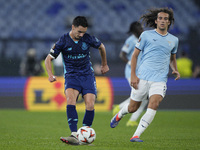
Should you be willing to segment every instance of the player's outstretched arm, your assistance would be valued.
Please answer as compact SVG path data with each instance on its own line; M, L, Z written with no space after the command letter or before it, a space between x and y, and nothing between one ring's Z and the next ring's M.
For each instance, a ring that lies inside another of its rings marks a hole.
M105 47L103 43L102 42L99 48L98 47L101 57L101 70L102 74L104 74L108 72L109 70L109 68L107 64L106 51Z
M52 82L56 81L56 77L53 75L52 70L51 61L54 59L49 55L48 55L45 60L45 65L49 78L47 79L51 82Z
M176 80L180 79L180 73L178 72L176 60L176 54L171 54L170 61L170 66L172 70L172 74L176 75L175 81Z

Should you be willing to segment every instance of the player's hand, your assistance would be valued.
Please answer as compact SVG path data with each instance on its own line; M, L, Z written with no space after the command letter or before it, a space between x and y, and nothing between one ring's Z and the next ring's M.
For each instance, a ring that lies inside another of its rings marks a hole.
M104 74L108 72L109 70L109 69L108 65L103 65L105 66L101 66L101 73Z
M173 71L172 74L176 76L175 80L176 80L180 79L180 73L177 71Z
M130 84L132 88L133 86L134 89L138 89L138 84L140 79L136 76L132 77L131 78Z
M56 77L52 75L51 76L50 75L48 79L51 83L52 82L56 81Z

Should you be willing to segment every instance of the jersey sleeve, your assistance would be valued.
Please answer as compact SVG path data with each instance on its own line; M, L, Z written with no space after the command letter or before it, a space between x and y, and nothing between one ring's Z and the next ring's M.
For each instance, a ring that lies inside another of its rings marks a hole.
M101 44L101 41L94 36L90 36L90 45L95 48L99 48Z
M50 56L55 59L57 58L61 51L62 51L65 44L64 36L65 35L61 36L59 40L54 44L50 51Z
M146 43L146 39L145 32L143 32L140 36L137 43L136 43L135 47L140 50L142 51L144 48Z
M175 43L175 45L171 52L173 54L177 53L178 46L178 42L179 42L178 38L176 38Z

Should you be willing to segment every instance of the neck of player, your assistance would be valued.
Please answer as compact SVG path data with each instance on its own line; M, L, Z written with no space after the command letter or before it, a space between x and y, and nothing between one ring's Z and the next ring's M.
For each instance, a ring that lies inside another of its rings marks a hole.
M156 30L156 32L162 35L166 35L168 33L167 30L168 29L162 30L161 31L158 27Z
M71 30L69 34L70 36L73 40L74 41L78 41L74 36L72 33L72 32Z

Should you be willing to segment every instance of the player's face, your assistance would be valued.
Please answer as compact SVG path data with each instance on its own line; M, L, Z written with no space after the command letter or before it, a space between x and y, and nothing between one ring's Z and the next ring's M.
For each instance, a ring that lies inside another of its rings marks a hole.
M73 38L76 40L80 40L86 32L87 31L87 27L83 27L81 26L75 27L73 24L72 26L72 30Z
M170 23L169 18L169 14L168 13L160 12L159 14L158 12L157 20L156 18L155 22L157 25L157 29L161 30L162 31L167 31L168 30L168 26Z

